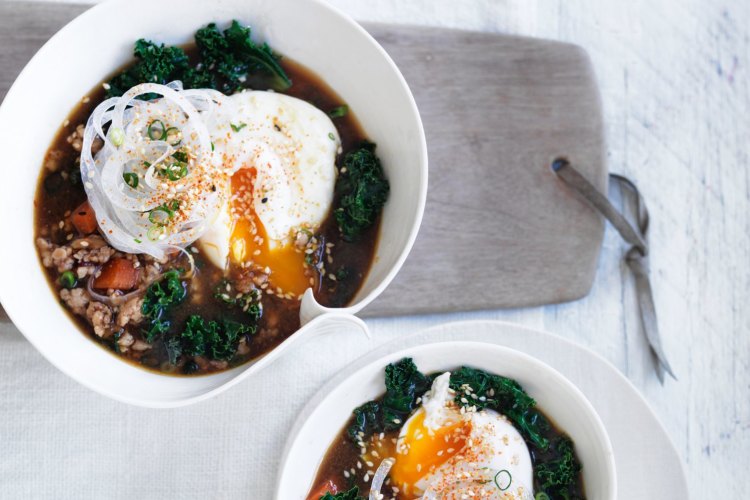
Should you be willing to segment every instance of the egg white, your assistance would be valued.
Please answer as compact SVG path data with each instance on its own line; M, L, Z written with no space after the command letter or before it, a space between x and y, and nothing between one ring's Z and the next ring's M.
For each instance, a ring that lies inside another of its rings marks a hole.
M253 192L253 207L269 238L271 247L288 245L297 229L304 228L314 232L326 218L332 205L336 176L335 158L341 147L339 134L329 116L306 101L278 93L263 91L247 91L228 97L223 105L208 119L214 150L214 161L221 162L230 173L242 168L255 168L257 172ZM221 268L226 268L230 251L230 239L233 223L229 210L231 187L227 181L220 186L224 191L224 201L212 224L199 241L202 251L213 264Z

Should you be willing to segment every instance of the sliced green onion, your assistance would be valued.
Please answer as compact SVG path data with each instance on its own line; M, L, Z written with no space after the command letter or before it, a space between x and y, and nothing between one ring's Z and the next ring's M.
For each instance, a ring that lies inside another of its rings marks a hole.
M65 271L60 275L59 280L60 283L64 288L71 289L75 287L77 283L76 275L71 271Z
M175 127L171 127L166 130L164 137L167 143L172 146L176 146L180 144L182 140L181 133L179 129Z
M331 132L329 132L328 136L330 140L335 140L335 137L333 133Z
M505 491L510 488L510 487L512 483L512 477L511 473L507 470L505 469L501 469L503 470L498 471L494 478L494 482L497 488L502 491ZM501 487L499 483L498 478L503 473L507 475L508 477L508 482L506 486L505 487Z
M247 124L243 122L242 121L239 125L235 125L231 123L230 124L230 125L234 132L238 132L243 128L247 126Z
M165 225L168 220L173 218L176 212L180 207L180 200L175 199L153 209L149 213L149 221L153 224Z
M348 113L348 105L341 105L331 110L328 114L330 118L339 118L347 115Z
M149 221L153 224L158 224L162 225L167 223L166 222L173 216L169 211L162 207L157 207L149 212Z
M187 164L183 162L177 162L166 168L166 174L169 180L175 181L180 179L186 176L188 172Z
M128 172L127 173L123 173L123 178L127 185L134 189L138 187L139 183L139 179L136 173Z
M166 237L167 230L164 226L160 225L154 225L147 231L147 237L152 241L158 241Z
M112 128L109 133L109 138L112 143L117 147L121 146L124 142L125 138L125 132L120 128Z
M187 163L189 158L187 153L184 149L182 150L176 151L176 152L172 154L172 157L181 162L183 162Z
M142 243L142 240L138 239L139 238L134 238L135 243L140 244Z
M213 142L209 143L211 144L211 151L213 152L215 150L215 146Z
M155 140L164 140L167 136L166 127L161 120L153 120L148 126L147 132L150 139Z

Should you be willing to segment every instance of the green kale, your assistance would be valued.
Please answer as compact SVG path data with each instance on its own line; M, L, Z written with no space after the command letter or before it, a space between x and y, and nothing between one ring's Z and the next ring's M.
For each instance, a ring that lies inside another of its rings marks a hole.
M345 241L356 241L366 229L374 225L389 195L389 183L385 178L381 163L375 153L375 143L364 142L360 148L347 154L343 161L343 167L336 183L336 190L338 205L334 212L336 220Z
M269 74L273 77L272 87L282 91L291 85L291 81L279 64L279 56L274 53L267 44L257 44L252 41L250 28L243 27L239 22L233 21L230 27L222 33L217 29L216 24L212 23L196 32L195 39L198 50L198 62L192 66L182 47L166 46L142 39L136 42L134 52L137 62L109 81L108 97L119 96L135 85L148 82L163 84L176 80L182 81L184 88L212 88L227 93L232 93L242 88L248 76L257 71ZM140 97L147 100L157 96L154 94L147 94Z
M347 105L346 104L333 108L330 112L329 110L328 116L333 119L343 117L347 115L349 110Z
M534 468L534 473L540 489L546 493L552 499L558 498L567 499L578 498L576 491L577 478L582 466L575 457L573 445L572 441L566 437L560 437L553 445L554 451L557 458L538 464Z
M549 443L542 433L549 429L549 424L542 414L535 409L535 402L515 380L467 367L463 367L451 373L450 386L457 393L455 403L465 406L474 406L478 409L490 408L506 415L519 429L526 438L542 449L547 449ZM472 389L468 395L463 389L467 386Z
M385 370L386 394L378 400L368 402L354 410L354 419L347 432L352 441L358 442L374 433L399 429L417 406L416 401L431 387L432 379L419 371L411 358L405 358L397 363L388 365Z
M266 43L259 45L252 41L250 28L244 27L238 22L234 20L229 28L224 31L224 36L233 58L227 58L228 61L232 61L236 64L239 63L241 67L246 66L249 71L256 70L263 70L275 77L275 82L274 87L283 90L291 86L291 81L278 63L279 58Z
M257 326L249 324L244 324L228 320L223 320L219 322L211 320L207 322L199 316L193 315L188 318L183 331L179 336L182 352L194 356L205 356L211 359L220 360L229 360L235 355L240 337L247 334L254 334Z
M168 311L185 300L187 293L185 284L181 281L179 271L175 270L165 272L160 280L151 284L147 289L141 309L143 316L149 320L143 330L144 339L149 343L153 343L157 338L161 338L169 329L172 323L165 317Z
M180 47L167 47L162 44L157 44L140 38L134 45L134 55L137 59L137 62L115 77L109 82L108 97L122 95L130 88L141 83L152 83L165 84L176 79L180 79L188 67L188 57ZM155 97L155 95L148 95L141 97L147 99Z
M327 493L319 498L319 500L365 500L365 498L359 495L359 489L356 485L353 488L345 492L341 492L336 494Z
M180 275L179 271L173 269L165 273L160 280L151 284L146 293L142 307L142 314L147 317L152 319L159 318L169 309L181 303L187 297L187 291L185 285L180 279Z

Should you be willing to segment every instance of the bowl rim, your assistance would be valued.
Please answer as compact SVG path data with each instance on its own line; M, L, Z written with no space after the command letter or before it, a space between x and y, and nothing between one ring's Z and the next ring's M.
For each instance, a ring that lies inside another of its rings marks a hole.
M403 247L388 271L371 291L346 307L331 309L322 316L354 315L380 295L396 276L414 245L423 217L427 197L428 177L428 157L425 131L415 99L403 75L388 53L363 27L348 15L323 0L304 0L327 12L340 22L349 26L372 47L387 65L410 105L409 114L414 115L418 142L412 146L418 149L419 186L416 192L417 202L413 222ZM81 384L100 394L126 403L149 407L169 407L182 406L197 402L222 392L266 365L301 336L312 329L319 321L302 325L284 341L266 354L241 366L238 373L218 387L198 395L163 403L124 397L100 387L95 380L73 374L51 355L52 349L30 332L25 319L31 312L13 300L7 301L8 297L18 292L5 280L0 280L0 301L8 317L28 341L55 367ZM70 21L47 40L26 64L14 81L0 105L0 129L13 118L8 112L8 103L16 100L21 87L31 83L28 75L53 47L59 44L69 33L89 24L100 16L132 8L134 2L127 0L112 0L94 5ZM8 259L0 259L0 277L6 267L13 264ZM71 319L69 327L78 329ZM41 170L36 170L33 175L38 176Z
M382 370L389 363L404 357L415 356L432 349L439 349L447 353L476 351L491 352L514 356L522 362L554 377L574 398L575 403L587 414L593 424L593 430L596 437L596 442L602 445L601 451L606 458L607 484L607 500L617 499L617 476L614 451L606 427L591 403L577 386L555 368L535 357L522 351L502 345L481 341L450 340L429 342L395 350L386 350L390 342L360 357L335 374L331 380L318 390L299 412L299 416L292 425L279 462L280 466L277 474L275 500L285 500L278 496L284 481L290 457L296 445L313 413L333 409L335 404L333 400L334 394L339 387L353 380L370 381L364 374L374 369L382 379ZM449 353L446 360L441 360L439 364L455 367L458 363L451 363ZM469 324L473 321L459 321L440 324L437 327L449 324ZM320 457L315 470L318 470L324 457ZM416 336L432 329L428 328L415 333ZM328 442L332 443L336 435L331 435ZM512 323L497 322L519 326ZM549 415L553 420L555 415Z

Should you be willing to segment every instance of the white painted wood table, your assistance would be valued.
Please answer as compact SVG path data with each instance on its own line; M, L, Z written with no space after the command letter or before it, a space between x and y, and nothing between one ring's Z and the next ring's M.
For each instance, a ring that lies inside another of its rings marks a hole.
M305 377L292 380L293 390L310 392L352 359L408 332L453 319L504 319L558 334L590 347L611 361L641 390L665 424L685 463L693 498L744 498L750 485L746 469L750 455L750 179L748 159L750 136L750 53L750 3L744 1L596 0L409 0L333 0L334 4L361 20L431 25L518 34L563 40L582 45L591 56L602 89L610 170L630 176L639 185L651 209L652 279L664 343L679 380L660 385L655 377L637 316L633 282L620 260L625 247L612 229L608 227L596 281L589 297L574 303L534 309L368 320L375 337L369 343L349 332L341 332L301 347L276 364L270 372L302 370ZM275 375L267 372L207 404L174 412L151 412L116 404L81 388L46 364L7 322L0 333L0 448L13 453L16 463L5 452L0 462L0 482L12 489L0 489L0 497L88 497L98 490L86 482L113 481L122 487L122 497L170 497L156 484L192 474L174 467L174 477L129 477L127 460L170 459L168 451L133 445L128 434L156 440L156 419L170 419L194 433L205 430L190 419L198 415L224 422L224 412L236 412L232 420L259 426L268 416L252 403L253 394L267 396ZM224 474L194 487L224 498L239 485L252 498L267 498L275 469L285 433L255 437L256 449L268 454L246 463L235 455L254 453L231 440L253 435L239 426L237 431L222 435L216 450L194 450L211 454L201 464L222 463ZM277 430L288 428L295 416L282 413L300 410L305 402L283 400L270 407ZM61 411L60 417L41 421L33 433L18 420L33 418L40 403L46 412ZM32 395L17 394L12 391L30 376L40 383ZM83 474L59 459L68 456L89 468ZM64 475L79 477L80 488L66 490ZM62 450L49 443L59 435L69 436ZM168 436L175 441L193 438L176 431ZM106 437L119 435L113 442L124 449L113 450ZM29 476L11 476L20 468L29 468Z

